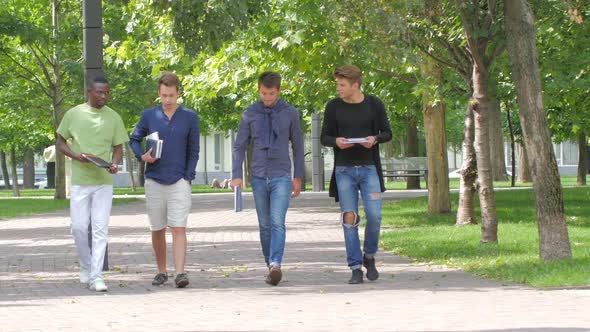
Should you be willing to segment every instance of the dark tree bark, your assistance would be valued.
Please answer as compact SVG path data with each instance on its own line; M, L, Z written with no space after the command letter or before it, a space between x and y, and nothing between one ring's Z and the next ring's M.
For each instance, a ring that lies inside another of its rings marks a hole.
M578 148L579 156L577 174L577 185L582 186L586 185L587 163L588 156L587 155L587 138L585 132L580 132L578 135Z
M510 136L511 152L511 187L515 187L515 180L516 176L515 171L515 162L516 164L515 155L515 137L513 128L512 124L510 107L509 109L508 104L506 102L507 121L509 129Z
M406 120L407 146L406 157L418 157L419 151L419 147L417 122L415 118L410 115ZM420 177L408 177L406 180L406 189L420 189Z
M490 150L490 157L492 165L492 175L493 181L505 181L507 178L505 153L504 144L504 138L502 128L501 109L499 100L493 95L491 95L489 101L489 110ZM493 81L489 84L496 84ZM494 90L490 86L490 90Z
M30 149L26 149L24 158L23 177L23 189L33 189L35 181L34 152Z
M2 170L2 175L4 182L4 188L6 189L10 188L11 184L10 177L7 164L7 160L5 151L0 151L0 166Z
M516 155L517 159L518 169L517 179L519 183L528 183L532 182L532 176L529 164L527 152L525 146L522 144L518 144L516 147Z
M10 155L10 159L12 178L12 182L13 196L16 197L20 197L20 192L18 182L17 168L16 155L16 151L15 146L11 147Z
M572 254L565 217L562 189L546 116L544 109L541 80L536 45L533 14L528 2L524 0L504 0L505 26L507 38L507 47L514 81L518 97L519 113L526 148L533 177L539 237L540 258L545 261L571 258Z

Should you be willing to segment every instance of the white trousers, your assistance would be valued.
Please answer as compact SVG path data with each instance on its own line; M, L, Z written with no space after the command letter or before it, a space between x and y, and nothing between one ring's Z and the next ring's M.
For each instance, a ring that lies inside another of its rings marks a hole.
M113 185L84 186L74 185L71 188L70 202L71 230L78 252L81 267L90 269L90 283L97 279L102 279L102 270L108 238L108 223L112 205ZM92 227L92 250L89 245L88 230L90 224Z

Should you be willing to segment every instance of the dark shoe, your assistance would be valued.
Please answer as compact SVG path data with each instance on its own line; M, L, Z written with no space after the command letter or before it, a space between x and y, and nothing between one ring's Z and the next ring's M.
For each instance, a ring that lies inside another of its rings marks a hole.
M189 281L186 273L180 273L176 276L175 280L175 284L177 288L182 288L186 287L189 283Z
M280 268L281 267L276 267L274 266L270 268L269 273L266 278L265 282L274 286L278 285L282 278L282 272Z
M163 284L168 281L168 275L165 273L158 273L154 278L152 282L152 285L155 286L159 286Z
M363 283L363 274L362 269L356 269L352 271L352 276L348 282L350 284L359 284Z
M366 274L367 279L371 280L369 281L374 281L378 279L379 277L379 273L376 268L375 262L375 258L373 257L369 258L365 257L363 257L363 266L367 269Z

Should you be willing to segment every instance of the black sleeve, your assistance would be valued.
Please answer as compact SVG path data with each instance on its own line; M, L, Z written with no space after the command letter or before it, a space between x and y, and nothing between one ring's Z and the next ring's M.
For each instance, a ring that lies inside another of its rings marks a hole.
M332 102L328 102L326 106L322 127L320 139L322 145L330 147L336 146L337 128L333 104Z
M378 133L376 136L377 142L382 143L389 142L392 138L392 134L389 121L387 115L384 104L379 98L373 96L373 105L375 105L377 114Z

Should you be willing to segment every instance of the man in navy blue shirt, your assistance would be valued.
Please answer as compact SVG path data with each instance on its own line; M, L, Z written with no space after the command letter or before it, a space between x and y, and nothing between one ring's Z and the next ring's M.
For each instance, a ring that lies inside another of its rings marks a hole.
M258 86L260 100L249 107L243 114L240 122L233 153L232 187L243 187L243 175L242 166L247 146L252 143L252 151L251 182L259 224L260 239L263 253L269 272L266 278L266 283L277 286L282 277L281 265L285 244L285 218L291 197L297 197L301 190L301 180L304 169L304 152L299 111L284 101L279 99L281 78L279 74L274 72L265 72L259 77ZM291 176L291 163L289 149L289 141L293 150L294 167L293 180Z
M173 73L165 73L158 81L158 91L161 101L161 105L148 109L143 112L140 120L130 138L130 145L136 157L146 163L145 178L145 187L147 211L152 233L152 242L157 264L158 272L151 285L161 285L168 280L166 264L166 227L170 227L173 238L173 253L176 276L175 281L176 288L184 288L190 283L184 269L187 245L186 234L187 221L191 206L191 182L195 176L195 170L199 155L199 124L197 115L194 111L177 104L180 94L179 90L180 82L179 78ZM161 158L155 158L151 156L152 148L144 152L141 146L143 137L158 132L159 139L163 140Z

